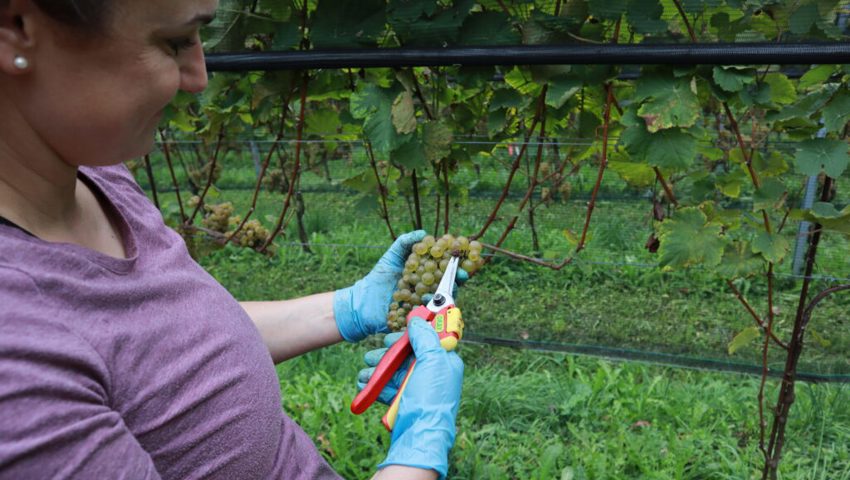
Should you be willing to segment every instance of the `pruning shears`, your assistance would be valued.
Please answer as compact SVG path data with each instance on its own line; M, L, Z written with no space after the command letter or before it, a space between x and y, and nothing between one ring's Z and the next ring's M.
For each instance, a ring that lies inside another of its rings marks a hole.
M452 294L459 263L459 257L451 257L433 298L425 305L416 306L407 316L408 323L414 316L425 319L437 332L442 346L448 351L454 350L462 336L464 326L460 309L456 307ZM413 352L407 331L392 345L383 356L366 386L352 401L351 410L354 414L361 414L372 405L393 375ZM406 375L399 389L382 421L387 430L392 431L398 412L401 396L414 369L416 361L413 357Z

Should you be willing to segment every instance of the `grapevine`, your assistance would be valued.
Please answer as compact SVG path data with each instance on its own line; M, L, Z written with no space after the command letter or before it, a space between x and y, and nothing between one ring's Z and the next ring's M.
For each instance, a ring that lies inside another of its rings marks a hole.
M371 168L337 181L358 192L358 204L381 216L391 237L406 228L419 228L435 211L435 232L449 231L449 213L457 211L474 185L465 184L455 174L471 168L478 173L506 142L521 147L510 162L500 196L473 239L486 243L491 251L555 271L569 265L591 241L590 222L605 178L617 176L632 187L651 191L653 228L646 245L665 269L700 267L719 273L754 321L765 353L769 345L800 354L805 328L783 333L774 319L774 272L791 252L784 223L804 219L817 227L807 233L810 255L802 293L806 293L821 233L847 233L850 214L829 192L846 176L850 68L830 65L804 66L799 80L782 67L763 65L642 66L634 73L616 65L600 70L574 66L534 66L481 68L481 79L463 67L262 72L240 77L213 75L208 93L195 100L179 99L166 132L175 139L184 131L203 140L187 163L178 149L173 150L191 191L200 195L185 212L165 133L162 146L183 227L189 232L202 230L214 239L266 251L292 218L302 219L300 172L315 168L318 146L309 141L362 139ZM800 40L846 40L841 8L822 2L735 2L631 1L614 4L597 0L574 2L409 2L410 10L378 2L339 16L343 2L321 0L282 10L275 1L255 1L249 13L242 1L221 0L229 15L214 24L206 44L220 51L318 49L357 46L369 48L423 46L422 32L443 32L448 47L454 38L472 39L479 32L498 32L507 44L708 43L753 39ZM207 205L203 198L222 172L219 154L223 136L234 137L251 131L258 138L275 139L263 163L256 157L257 183L250 205L234 231L232 205ZM436 258L431 251L442 239L431 237L414 250L386 320L393 329L401 329L411 308L436 287L447 257L459 251L470 274L482 266L471 253L447 244ZM561 261L540 254L534 223L534 210L582 194L582 168L597 172L580 233L564 229L571 253ZM776 477L793 390L788 390L771 410L765 410L764 377L758 398L764 477ZM796 173L819 178L821 207L796 210L790 205ZM269 232L252 218L262 186L284 195L276 226ZM525 214L532 232L533 256L513 252L502 245ZM543 161L542 146L550 137L588 140L586 148L577 143L551 161ZM747 300L732 281L760 278L766 290L763 307ZM286 137L296 141L295 155L272 170L268 165ZM495 146L478 155L457 145L460 138L485 138ZM523 164L528 184L515 209L506 215L518 180ZM804 140L793 148L767 148L770 138ZM807 297L801 294L795 326L801 326ZM750 198L756 200L752 213L733 206ZM298 29L267 31L267 25L297 24ZM792 387L796 364L789 362L785 372ZM773 411L776 428L767 436L766 421ZM406 205L411 222L403 226L399 213ZM195 217L202 206L205 214L197 224ZM623 76L639 72L634 81Z
M224 233L229 229L234 209L232 202L225 202L225 203L210 205L204 205L205 214L202 222L205 227L217 232Z
M236 235L236 239L240 245L244 247L256 249L263 245L269 238L270 234L269 230L262 225L259 220L253 219L246 222L240 233ZM235 232L228 232L228 238L232 237Z
M424 295L434 294L452 256L461 257L460 267L470 274L477 272L484 264L482 253L483 245L477 241L471 241L466 237L446 234L438 239L431 235L426 236L421 242L416 243L406 261L402 277L398 282L396 290L393 295L387 316L387 324L392 331L402 330L406 325L407 316L411 310L421 303Z

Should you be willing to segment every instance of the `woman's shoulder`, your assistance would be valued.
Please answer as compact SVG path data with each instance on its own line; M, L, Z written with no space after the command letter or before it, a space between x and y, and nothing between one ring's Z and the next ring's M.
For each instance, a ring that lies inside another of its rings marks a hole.
M96 181L100 186L111 187L123 191L144 195L143 191L136 181L133 175L125 164L121 163L116 165L93 167L88 167L84 166L80 167L80 172L91 179Z

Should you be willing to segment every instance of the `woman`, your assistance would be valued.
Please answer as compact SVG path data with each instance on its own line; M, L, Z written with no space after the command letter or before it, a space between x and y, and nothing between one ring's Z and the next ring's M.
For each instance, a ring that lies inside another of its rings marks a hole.
M179 478L266 479L337 478L302 430L281 411L279 386L273 363L340 341L357 341L384 330L384 313L410 247L425 234L419 231L400 237L369 274L350 288L289 301L238 303L189 257L180 237L168 229L121 162L152 150L154 133L164 107L179 89L196 94L206 87L207 77L198 31L214 14L218 0L0 0L0 307L0 479L11 478ZM417 319L408 328L419 363L404 394L389 453L374 478L434 478L446 475L448 450L452 447L463 366L456 354L443 351L433 330Z

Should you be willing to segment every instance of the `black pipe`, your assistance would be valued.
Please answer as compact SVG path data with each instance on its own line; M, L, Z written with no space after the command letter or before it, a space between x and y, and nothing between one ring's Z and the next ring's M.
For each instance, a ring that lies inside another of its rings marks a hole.
M779 65L850 64L850 43L825 42L792 44L758 43L662 44L622 45L573 45L505 46L434 48L403 48L266 52L210 54L206 57L209 71L266 71L275 70L434 66L462 65L466 66L586 64L607 65L634 65L638 64L681 65L711 64L720 65Z

